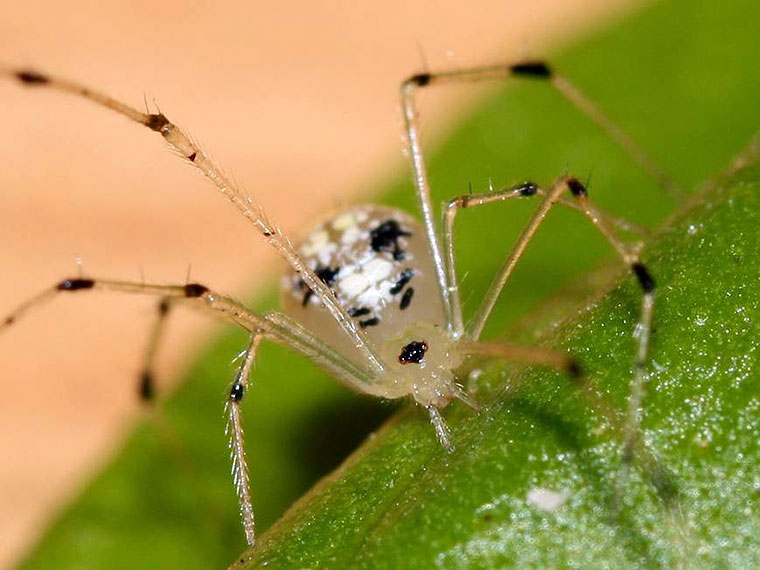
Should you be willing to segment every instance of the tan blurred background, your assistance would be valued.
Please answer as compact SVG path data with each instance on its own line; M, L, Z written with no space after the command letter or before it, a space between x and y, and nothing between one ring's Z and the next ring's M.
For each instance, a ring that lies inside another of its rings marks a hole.
M548 47L631 7L634 0L487 0L477 6L446 0L431 3L398 1L362 2L233 3L132 1L117 3L27 1L5 10L0 23L0 62L29 66L79 79L133 103L155 100L169 117L183 124L288 229L295 229L326 208L361 199L359 195L404 167L396 92L400 79L427 64L432 69L542 55ZM0 268L0 313L66 275L77 274L79 258L87 275L183 283L187 274L222 291L243 296L277 274L277 261L242 219L213 190L147 132L90 105L43 91L31 92L4 80L0 85ZM93 294L60 299L0 335L0 567L9 567L38 536L53 513L70 499L124 436L138 411L134 381L156 303L151 300ZM171 323L169 337L160 354L158 372L164 386L181 373L194 351L214 330L208 321L184 315ZM424 97L425 132L440 135L478 94L468 88Z

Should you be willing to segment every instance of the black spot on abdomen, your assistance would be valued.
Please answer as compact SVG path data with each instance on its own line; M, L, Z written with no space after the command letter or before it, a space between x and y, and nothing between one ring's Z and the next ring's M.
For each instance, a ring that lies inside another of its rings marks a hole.
M394 260L401 261L404 257L404 253L401 249L398 241L400 237L410 237L411 233L402 229L396 220L391 219L382 223L370 232L370 245L373 251L378 252L387 252L392 254Z
M411 301L414 294L414 288L410 287L404 292L399 305L400 310L404 310L409 307Z

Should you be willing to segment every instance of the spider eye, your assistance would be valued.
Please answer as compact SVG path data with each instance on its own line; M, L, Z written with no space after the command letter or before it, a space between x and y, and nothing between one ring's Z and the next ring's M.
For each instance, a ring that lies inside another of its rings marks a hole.
M398 358L399 363L403 365L411 363L420 363L423 359L425 354L428 349L428 344L424 341L413 341L402 348L401 352Z

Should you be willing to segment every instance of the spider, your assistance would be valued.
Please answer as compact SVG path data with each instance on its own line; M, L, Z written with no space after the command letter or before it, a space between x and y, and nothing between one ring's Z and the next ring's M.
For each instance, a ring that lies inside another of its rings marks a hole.
M124 116L160 135L175 152L204 175L250 222L266 242L286 260L289 266L281 282L283 310L260 314L202 284L167 285L77 277L63 279L15 308L0 324L5 329L34 307L60 294L99 290L155 296L160 302L140 381L140 396L149 401L154 395L152 360L166 318L177 304L207 310L244 328L250 339L226 400L233 478L247 544L255 545L255 528L240 408L249 386L251 372L261 340L276 341L304 354L352 390L386 399L409 399L426 410L439 443L450 452L454 446L441 410L456 398L477 409L463 389L461 367L470 355L498 357L559 368L577 382L581 376L580 365L569 355L542 348L480 341L481 333L504 286L542 221L555 205L572 208L586 216L630 268L642 290L630 401L622 445L624 463L630 463L638 445L638 424L652 323L655 281L638 256L638 247L620 239L619 231L636 231L635 226L601 211L589 200L586 186L574 176L561 175L548 188L529 181L495 191L465 194L444 203L442 219L436 219L417 125L415 95L419 89L446 83L480 81L512 77L547 82L590 118L669 191L676 194L679 188L624 132L606 118L579 90L542 60L412 75L401 84L401 105L421 223L403 211L383 206L362 205L344 209L314 227L296 247L253 197L243 192L185 132L160 112L144 112L76 82L27 69L0 68L0 74L31 88L47 88L76 95ZM511 199L541 199L472 316L464 323L454 254L453 231L456 214L463 209Z

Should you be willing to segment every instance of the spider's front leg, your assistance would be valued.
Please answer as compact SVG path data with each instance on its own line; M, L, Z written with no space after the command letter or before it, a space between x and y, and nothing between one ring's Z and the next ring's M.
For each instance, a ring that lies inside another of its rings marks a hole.
M22 303L0 323L0 331L14 324L29 311L58 296L99 290L160 297L159 317L154 327L146 355L146 363L142 376L141 390L146 397L152 395L153 388L150 371L152 358L170 306L181 303L197 310L210 311L213 315L231 321L250 332L251 340L245 353L243 362L227 398L230 442L234 480L247 541L251 546L254 542L254 520L247 466L245 459L243 430L239 406L245 394L260 339L267 338L288 346L310 358L347 385L361 392L368 392L371 373L353 364L314 334L285 315L275 312L259 315L235 300L217 293L200 283L190 283L183 285L162 285L79 277L64 279Z
M304 282L317 296L355 346L370 363L375 373L384 371L384 366L354 321L329 288L303 260L293 247L290 239L268 217L256 200L236 184L185 131L159 111L155 113L145 112L122 102L105 93L66 78L38 72L33 70L7 67L0 64L0 75L33 89L48 89L76 96L121 115L161 136L170 147L193 166L219 190L252 224L270 246L278 252L301 277ZM152 387L149 377L144 391L148 392Z
M247 542L250 547L255 544L255 522L250 487L249 473L246 459L243 427L240 406L249 386L249 379L259 344L264 335L263 331L256 331L252 333L250 343L243 357L243 361L229 392L226 405L228 420L228 433L232 464L233 480L237 496Z
M617 237L614 227L628 228L627 224L600 211L588 198L587 188L575 177L564 176L557 179L548 190L528 182L501 191L461 196L449 201L444 213L444 239L446 258L446 273L453 307L460 312L453 243L453 225L457 211L461 209L517 197L539 195L544 197L525 227L494 278L479 307L466 327L462 325L461 316L453 321L459 328L459 334L477 342L500 294L527 246L551 209L557 204L570 206L586 215L629 267L635 276L642 290L642 297L639 321L636 327L636 348L630 400L623 431L622 453L623 467L618 485L619 489L623 488L627 475L628 467L636 455L640 456L645 467L655 478L659 478L660 470L655 459L643 447L640 435L640 417L643 401L646 369L653 317L655 282L645 265L640 260L636 248L627 245ZM563 199L562 193L569 193L574 203L569 203Z

